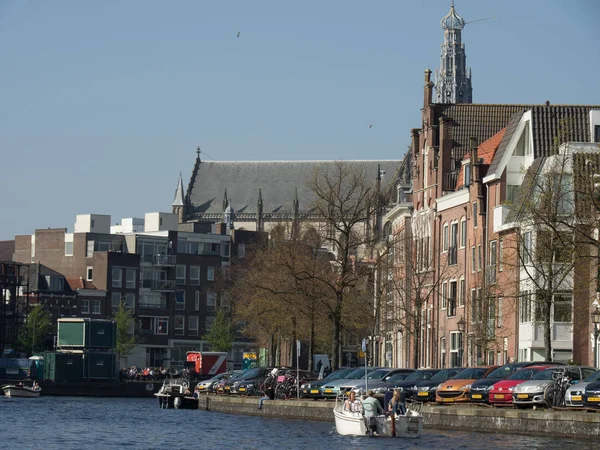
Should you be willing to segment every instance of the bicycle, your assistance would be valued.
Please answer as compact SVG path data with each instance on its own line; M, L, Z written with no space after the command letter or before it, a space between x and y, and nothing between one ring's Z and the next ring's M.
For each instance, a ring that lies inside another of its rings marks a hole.
M544 396L548 407L565 407L565 395L566 391L571 385L571 379L566 372L555 372L553 375L553 382L547 387Z

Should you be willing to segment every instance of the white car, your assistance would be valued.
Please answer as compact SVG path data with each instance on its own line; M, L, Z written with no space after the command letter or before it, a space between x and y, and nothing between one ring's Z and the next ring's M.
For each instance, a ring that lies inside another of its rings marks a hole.
M565 394L565 402L566 406L575 407L582 407L583 405L582 395L584 390L586 386L592 382L600 381L600 369L591 375L586 378L582 381L568 388Z

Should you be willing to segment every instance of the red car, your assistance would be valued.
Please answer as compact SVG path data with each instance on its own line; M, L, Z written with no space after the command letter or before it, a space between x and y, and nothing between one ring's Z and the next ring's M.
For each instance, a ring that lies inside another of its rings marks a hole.
M517 371L507 378L494 384L489 391L489 401L494 406L512 404L512 393L515 386L525 381L529 380L538 372L553 365L540 365L538 366L528 366Z

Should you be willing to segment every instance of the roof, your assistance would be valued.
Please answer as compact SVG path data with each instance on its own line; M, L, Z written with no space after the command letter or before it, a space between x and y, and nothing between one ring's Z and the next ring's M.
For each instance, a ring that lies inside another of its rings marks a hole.
M83 289L96 289L96 287L91 283L93 282L85 280L81 277L66 277L66 280L72 291Z
M477 155L480 163L484 165L490 165L499 146L505 134L506 128L504 128L489 139L485 141L478 146ZM461 166L457 179L456 188L463 186L464 172L464 166ZM469 158L470 154L466 153L463 160Z
M514 114L510 119L505 129L505 134L504 132L503 138L497 150L488 170L488 174L492 174L498 169L504 154L505 154L512 137L517 128L523 113L519 112L521 113Z
M192 214L223 214L225 199L230 200L237 217L256 214L258 209L259 189L262 196L264 214L275 213L293 214L293 203L297 190L299 214L309 212L316 200L312 190L307 185L318 167L333 166L337 161L249 161L243 162L201 161L197 159L188 190ZM391 185L401 165L401 160L373 160L369 161L342 161L353 168L364 170L374 182L377 178L379 168L382 174L382 190Z

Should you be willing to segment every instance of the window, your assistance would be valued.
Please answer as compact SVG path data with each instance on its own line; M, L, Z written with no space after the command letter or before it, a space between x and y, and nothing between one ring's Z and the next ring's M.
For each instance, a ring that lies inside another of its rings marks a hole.
M594 130L594 142L599 143L600 143L600 127L599 125L595 125Z
M89 314L90 312L90 302L91 301L83 299L81 303L81 313L84 314Z
M531 149L529 137L529 122L526 122L519 140L515 148L514 152L514 156L529 156L531 153Z
M168 318L157 318L156 323L156 329L155 334L163 335L167 335L168 333Z
M476 257L475 246L472 246L471 264L473 273L476 272Z
M242 259L245 258L245 244L238 244L238 258Z
M519 187L519 185L506 185L506 203L511 204L515 201Z
M462 217L460 224L460 247L463 248L466 246L467 236L467 232L466 219Z
M199 327L199 317L197 316L191 316L189 317L188 318L188 334L192 336L196 336L198 335Z
M450 367L459 367L461 364L459 352L460 352L460 332L450 332Z
M473 227L476 228L477 228L478 224L478 209L477 202L473 202Z
M572 306L571 297L568 295L555 295L554 300L553 309L554 307L553 316L553 322L561 322L570 323L572 320Z
M445 253L448 249L449 235L449 231L448 224L446 223L444 223L443 228L443 250Z
M201 285L200 284L200 266L190 266L190 276L189 274L190 281L190 285L197 286Z
M220 248L220 244L218 243L211 243L210 246L211 252L215 253L219 253Z
M73 242L65 242L65 256L72 256L73 254Z
M489 299L487 315L488 329L487 331L488 337L495 337L496 320L496 316L497 312L496 313L495 297L490 297Z
M181 316L177 315L179 316L175 316L174 323L174 334L177 336L181 336L185 334L185 316Z
M186 266L184 265L176 265L176 284L179 285L185 285L186 283Z
M459 282L458 303L458 307L460 307L464 306L465 300L466 288L465 279L461 278Z
M446 338L442 337L440 340L441 357L440 358L441 364L441 368L445 368L446 366Z
M532 246L531 235L531 231L523 233L522 239L522 243L521 248L522 254L521 258L524 265L531 263L531 252Z
M195 296L194 309L195 311L199 311L200 309L200 291L198 290L195 291Z
M471 323L475 323L478 319L476 311L477 297L477 289L473 288L472 290L471 288Z
M497 325L499 328L503 326L503 297L499 295L498 300L498 304L497 321Z
M478 270L481 271L482 269L483 264L482 263L482 247L480 243L478 246Z
M520 298L519 313L519 317L520 323L526 323L531 322L531 316L532 310L531 312L532 307L531 296L532 295L530 291L524 291Z
M121 293L119 292L112 292L111 295L111 308L115 311L119 309L121 300Z
M447 305L447 286L448 288L447 282L444 282L442 285L441 305L441 309L446 309Z
M212 292L208 292L207 295L206 300L206 304L208 308L214 308L216 305L216 293Z
M136 271L137 270L128 268L127 270L126 268L126 288L129 289L135 289L136 287Z
M86 273L86 280L88 281L92 281L93 279L93 266L87 266Z
M229 257L230 249L230 245L228 244L224 244L222 247L223 251L222 256L227 257ZM240 245L244 245L244 254L245 252L245 245L243 244L238 244Z
M185 310L185 291L177 291L176 294L176 300L175 309L178 310Z
M87 240L86 251L86 256L87 258L91 258L93 256L95 243L93 240L89 240L88 242Z
M205 321L206 325L206 331L209 331L214 323L215 319L215 317L211 316L207 316Z
M504 254L503 249L503 238L501 238L499 239L498 258L498 269L500 272L503 271L503 258Z
M101 314L101 301L99 300L92 300L92 306L91 313L93 314L97 314L97 315Z
M490 241L489 260L489 264L490 266L494 266L496 265L497 257L497 251L496 253L497 247L497 241L493 240L494 241Z
M449 291L448 302L447 307L448 307L447 311L447 315L450 317L456 315L457 297L457 283L455 279L454 281L450 281L449 286Z
M136 297L134 293L126 293L124 297L125 305L126 308L133 310L135 309L135 299Z
M207 280L210 281L214 281L214 267L210 266L208 266L207 269Z
M116 267L112 268L112 287L115 288L121 288L122 286L122 269L119 267Z

